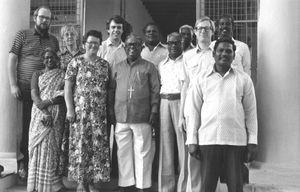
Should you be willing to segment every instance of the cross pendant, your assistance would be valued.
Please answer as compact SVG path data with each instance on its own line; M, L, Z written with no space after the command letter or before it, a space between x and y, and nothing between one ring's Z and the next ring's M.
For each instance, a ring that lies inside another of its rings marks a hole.
M129 97L131 100L132 96L132 93L134 90L132 86L131 86L129 90L128 88L129 93Z

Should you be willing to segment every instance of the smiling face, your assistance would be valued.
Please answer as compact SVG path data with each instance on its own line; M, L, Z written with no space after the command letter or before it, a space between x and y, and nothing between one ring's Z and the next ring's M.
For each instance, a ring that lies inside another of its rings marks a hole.
M92 55L97 55L97 53L99 49L99 47L101 43L100 44L100 39L96 37L92 36L88 36L88 37L85 43L85 49L87 54Z
M148 44L152 45L156 45L159 41L159 31L157 26L153 25L148 25L145 30L145 39Z
M225 17L223 19L222 17L219 21L218 28L219 32L219 36L223 35L228 36L232 36L233 31L233 27L231 18Z
M208 20L204 20L204 21L198 23L195 27L194 32L197 38L197 41L200 42L210 42L213 34L212 27L209 21Z
M137 59L140 55L142 48L142 44L141 40L135 37L136 36L131 36L129 37L128 37L125 43L125 51L127 55L127 58L131 61L133 61Z
M213 56L215 60L217 67L225 68L229 68L235 56L235 52L234 51L233 46L231 43L227 42L220 42L217 47L215 51L213 51Z
M167 40L168 49L170 58L174 59L178 57L180 54L181 56L182 51L181 46L181 38L179 34L177 35L170 35Z
M43 61L43 62L45 66L45 68L49 70L53 69L57 67L57 57L53 52L49 51L48 51L44 54Z
M109 32L109 37L112 39L121 39L121 36L123 32L123 24L117 23L113 20L112 19L109 25L108 34Z
M76 44L76 38L77 38L74 32L70 30L69 30L65 32L63 36L63 40L67 46L71 46Z

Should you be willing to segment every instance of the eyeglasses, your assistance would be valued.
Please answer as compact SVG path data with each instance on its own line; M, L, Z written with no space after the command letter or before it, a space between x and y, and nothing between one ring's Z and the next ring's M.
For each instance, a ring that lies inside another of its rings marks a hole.
M42 20L47 20L47 21L51 20L51 18L46 16L40 15L37 16Z
M195 27L195 30L200 32L201 31L207 32L212 29L210 28L212 27Z
M90 42L87 41L86 43L90 45L99 46L100 44L100 43L92 41Z
M167 44L169 46L175 45L176 46L180 45L181 41L168 41Z

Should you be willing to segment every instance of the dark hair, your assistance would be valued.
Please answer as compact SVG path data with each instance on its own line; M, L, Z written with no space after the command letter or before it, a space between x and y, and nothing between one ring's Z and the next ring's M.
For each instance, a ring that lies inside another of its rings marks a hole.
M222 15L218 21L217 20L217 25L219 25L220 20L223 19L230 19L232 26L233 29L234 27L234 18L230 15Z
M145 35L147 27L150 26L156 26L158 30L159 33L159 28L157 24L153 22L150 22L146 24L143 28L143 32Z
M83 44L86 43L87 40L89 36L93 36L94 37L99 38L101 44L102 40L102 33L100 31L94 30L89 30L83 37L83 42L82 40Z
M215 52L217 48L220 43L225 42L232 44L233 49L234 53L236 49L236 46L233 40L232 41L232 37L228 35L223 35L221 36L217 39L215 44L214 46L214 50Z
M53 54L57 60L58 62L60 60L59 55L58 57L57 53L54 51L55 50L50 47L46 47L41 53L41 58L45 59L44 58L45 54L48 52L54 53Z
M125 42L129 39L132 38L134 38L138 40L141 46L143 44L143 40L139 35L133 34L131 34L127 36Z
M113 21L118 24L122 24L123 30L123 32L121 36L121 40L124 41L125 41L126 38L130 33L131 35L132 29L131 23L130 25L124 18L119 15L115 15L110 18L110 19L106 21L106 29L108 30L110 26L110 23Z
M49 10L51 14L51 19L53 19L52 13L50 8L48 7L50 6L43 5L41 6L40 6L36 9L35 10L33 14L34 17L37 17L40 9L44 8L45 9Z

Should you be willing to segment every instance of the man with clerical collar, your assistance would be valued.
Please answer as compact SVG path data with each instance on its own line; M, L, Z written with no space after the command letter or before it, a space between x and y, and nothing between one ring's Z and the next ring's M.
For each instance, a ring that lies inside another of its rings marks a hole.
M157 69L159 63L168 56L168 51L165 45L164 45L160 42L160 38L159 31L158 27L156 23L148 23L143 29L143 31L145 39L145 43L143 44L143 48L141 53L141 57L144 59L149 61L153 63Z
M203 71L195 80L187 96L187 102L189 107L186 112L188 117L187 134L187 143L190 155L199 160L198 163L200 175L201 192L215 192L219 178L223 176L229 192L243 191L243 170L244 162L250 162L255 159L257 151L257 135L258 133L256 100L254 88L251 78L246 73L231 66L235 56L236 47L231 37L222 37L217 40L214 47L213 54L215 62L207 71Z
M44 49L48 47L57 52L59 51L59 43L55 36L48 33L53 16L49 8L45 6L41 6L34 11L33 18L35 25L33 29L22 30L18 31L9 52L8 67L8 74L11 93L13 97L21 101L23 105L23 128L17 131L18 138L17 139L17 151L18 169L18 173L21 178L26 180L26 176L28 167L28 132L31 116L32 101L31 96L31 79L34 71L43 69L44 65L41 61L41 54Z
M109 101L111 107L109 113L114 115L116 120L115 137L118 148L117 152L119 169L119 177L118 184L121 191L133 191L135 186L140 191L148 191L152 184L151 180L152 164L153 157L151 152L152 132L152 126L158 121L159 97L160 84L159 83L158 72L154 65L150 62L141 58L142 40L138 35L129 35L125 42L125 51L128 58L114 65L113 64L111 76L112 79L109 90L112 95Z
M166 191L179 192L186 191L187 173L187 152L185 144L185 132L178 126L180 107L180 97L181 89L185 79L185 72L184 74L181 44L182 36L177 32L173 32L167 36L167 44L169 55L158 66L161 83L160 98L161 96L160 109L160 137L159 160L158 189L158 191ZM179 175L177 181L175 173L177 168L175 161L175 158L178 158L178 169ZM176 145L178 153L175 153L176 149L175 150Z

